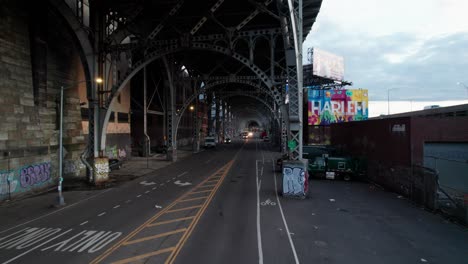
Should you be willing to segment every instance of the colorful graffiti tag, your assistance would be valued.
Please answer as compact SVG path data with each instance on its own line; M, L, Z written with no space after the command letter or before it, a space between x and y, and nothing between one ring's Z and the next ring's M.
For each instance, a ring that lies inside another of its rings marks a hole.
M42 187L50 182L52 177L51 172L51 162L45 162L43 163L28 165L17 169L6 171L0 171L0 198L18 193L26 192L38 187Z
M354 121L364 120L368 119L368 92L366 89L352 90L327 90L309 89L308 94L308 125L328 125L332 123L336 123Z
M304 166L304 164L300 163L284 163L283 172L283 196L290 196L302 198L306 198L308 191L308 173Z
M38 164L25 167L21 169L20 179L21 187L26 188L43 183L49 180L50 178L50 172L51 164L49 163L41 163L43 164Z
M127 153L125 149L126 148L119 149L115 144L114 146L108 147L106 149L106 156L110 159L124 159L127 157Z

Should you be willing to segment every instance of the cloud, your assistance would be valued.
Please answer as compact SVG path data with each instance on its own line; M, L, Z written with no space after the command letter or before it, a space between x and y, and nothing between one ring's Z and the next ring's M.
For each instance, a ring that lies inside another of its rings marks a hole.
M353 82L355 88L365 88L369 89L370 100L387 100L387 89L398 88L390 92L393 100L417 100L424 101L467 99L467 92L463 87L456 84L459 80L468 84L468 22L461 23L457 17L448 16L451 12L455 14L460 13L455 2L450 0L414 1L385 1L377 7L374 0L360 0L352 1L362 12L355 12L344 5L340 7L338 11L332 10L347 1L330 0L328 6L324 6L319 15L318 21L304 43L304 52L310 47L316 47L343 56L345 60L345 79ZM443 22L441 16L433 16L436 11L447 16L448 20ZM396 5L389 10L383 8L391 3ZM416 5L421 2L424 7L422 12ZM347 14L344 19L340 14L346 10ZM395 17L395 14L399 9L402 13ZM413 8L417 11L410 16ZM450 23L459 23L452 27ZM392 14L392 20L390 21L389 14ZM427 26L422 25L426 20ZM368 8L363 10L367 3ZM333 12L328 15L324 12Z

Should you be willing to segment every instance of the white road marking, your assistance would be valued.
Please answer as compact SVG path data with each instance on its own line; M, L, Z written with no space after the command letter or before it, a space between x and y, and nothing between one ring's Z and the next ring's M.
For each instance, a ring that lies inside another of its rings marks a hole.
M149 182L143 181L139 183L142 185L149 186L157 184L154 182Z
M35 247L34 247L27 251L23 252L23 253L18 255L13 258L8 260L8 261L3 262L2 264L7 264L21 257L38 248L41 247L46 244L66 234L71 231L73 230L71 229L69 229L69 230L44 242L40 244Z
M98 217L105 215L106 213L107 212L103 212L97 216L100 216Z
M82 223L81 222L80 226L84 225L88 223L88 221L86 221Z
M258 186L258 190L260 190L261 186L261 181L263 180L260 180Z
M152 190L156 190L158 188L154 187L153 186Z
M136 197L138 198L142 196L143 195L137 195Z
M131 201L132 200L127 200L126 203L130 203Z
M117 205L112 208L116 209L120 207L120 206L121 205Z
M261 235L260 216L260 196L259 191L260 191L258 175L258 162L256 159L256 171L257 197L257 215L256 219L257 225L257 236L258 248L259 260L259 264L263 264L263 257L262 240Z
M186 171L177 176L178 177L180 177L188 173L188 171Z
M163 186L164 184L165 183L161 183L160 186Z
M261 206L274 206L277 204L274 202L269 199L268 199L265 201L260 203Z
M166 183L169 183L170 181L171 180L167 180Z
M155 208L160 209L162 208L162 206L156 205L155 204Z
M43 218L48 216L59 212L66 209L74 206L80 203L84 202L88 200L96 197L100 195L109 191L113 190L114 189L109 189L102 192L77 202L69 205L50 213L44 215L33 219L23 223L17 225L2 231L0 231L0 234L16 228L27 224Z
M145 194L149 193L151 191L145 191Z
M329 199L330 202L335 202L335 199Z
M275 168L274 167L274 163L272 159L273 174L274 178L275 190L277 201L283 221L289 240L293 254L295 259L295 263L298 264L299 264L299 262L295 247L291 237L291 233L287 224L282 207L280 201L278 194L277 184Z
M427 262L427 260L423 258L421 258L421 262Z
M179 180L175 181L174 184L175 184L182 187L185 186L192 185L192 183L188 182L182 182Z

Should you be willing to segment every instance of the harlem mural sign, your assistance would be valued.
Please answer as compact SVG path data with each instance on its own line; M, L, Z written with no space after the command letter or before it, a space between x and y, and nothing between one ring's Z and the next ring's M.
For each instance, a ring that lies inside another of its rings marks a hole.
M336 123L353 121L366 120L368 119L368 91L364 89L354 90L330 90L308 89L308 125L328 125L332 123Z

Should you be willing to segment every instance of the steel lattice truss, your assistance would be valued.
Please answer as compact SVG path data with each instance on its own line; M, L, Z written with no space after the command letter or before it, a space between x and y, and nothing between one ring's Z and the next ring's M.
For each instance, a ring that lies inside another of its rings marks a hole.
M102 65L110 62L112 70L112 85L104 87L93 85L88 88L88 97L91 101L90 110L94 113L90 117L90 147L95 152L105 149L105 133L110 113L109 108L119 91L139 72L154 61L163 61L170 69L175 65L184 65L190 74L182 78L176 74L176 69L167 70L167 76L172 79L171 86L175 87L180 82L197 83L194 94L179 109L183 112L200 93L211 93L217 100L221 99L230 106L231 111L242 108L278 121L283 135L283 145L288 140L298 141L299 148L290 150L291 158L296 159L301 156L302 92L302 41L309 32L318 14L322 0L202 0L198 1L178 0L151 1L139 0L103 0L101 1L90 1L91 23L88 27L73 26L73 19L69 19L74 28L86 58L88 73L90 77L103 75ZM171 135L176 135L177 125L180 120L180 113L175 112L176 105L169 104L170 122ZM128 67L116 69L122 55L128 59ZM49 0L59 9L67 12L60 0ZM284 105L286 82L289 87L289 105ZM202 81L205 87L199 86Z

